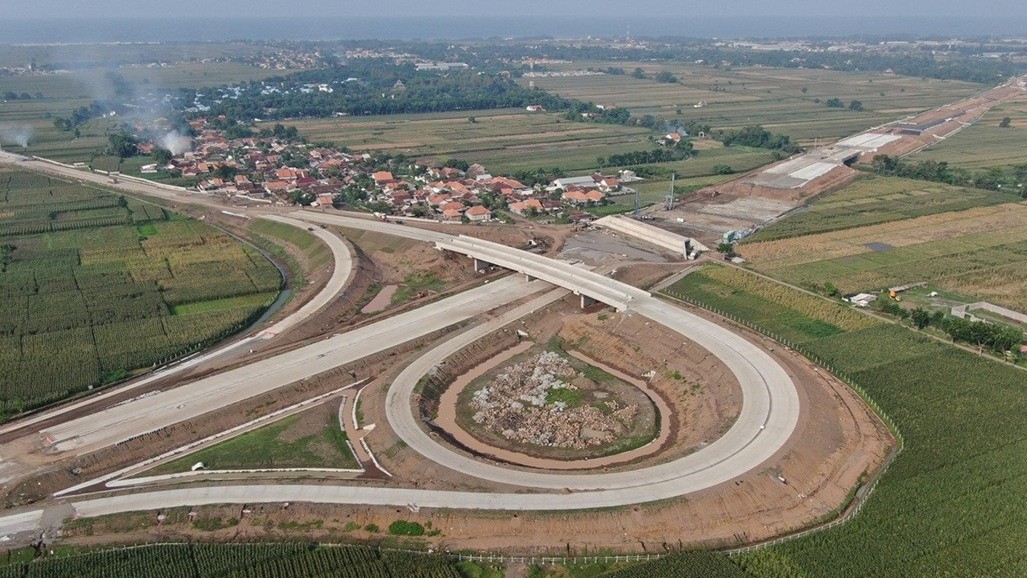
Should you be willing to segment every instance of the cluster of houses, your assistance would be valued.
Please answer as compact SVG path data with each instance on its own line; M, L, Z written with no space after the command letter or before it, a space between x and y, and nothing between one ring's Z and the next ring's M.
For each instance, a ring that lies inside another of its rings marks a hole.
M345 152L334 148L314 147L269 136L229 139L223 130L211 128L205 119L195 119L189 123L196 134L191 141L191 150L174 155L164 166L146 165L142 172L166 171L185 177L196 177L198 191L225 194L260 202L275 203L301 202L321 207L330 207L336 204L340 192L349 187L360 187L369 203L387 214L451 221L484 222L494 218L494 210L501 208L518 215L531 216L559 213L575 221L589 220L592 216L582 210L586 207L606 203L610 195L626 192L620 181L635 179L629 170L616 177L600 174L556 179L547 186L528 186L511 177L490 175L481 164L472 164L465 170L430 162L419 162L410 166L409 176L400 176L376 166L371 155ZM140 152L151 152L156 145L148 141L139 145Z
M523 216L534 216L549 213L562 213L575 222L590 220L591 216L583 208L607 202L608 196L622 191L618 178L597 174L593 176L556 179L548 186L530 187L510 177L490 175L481 164L473 164L465 171L453 167L429 166L422 175L404 179L395 178L390 171L382 171L372 174L376 190L373 200L387 204L394 214L411 216L430 215L442 220L455 221L482 222L493 218L492 210L485 206L503 207L511 213Z

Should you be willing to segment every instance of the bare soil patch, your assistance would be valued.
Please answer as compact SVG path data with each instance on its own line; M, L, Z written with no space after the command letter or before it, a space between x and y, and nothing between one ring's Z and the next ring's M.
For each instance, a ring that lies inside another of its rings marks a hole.
M850 389L800 356L740 327L734 327L781 362L799 387L801 410L799 425L789 444L767 462L731 482L675 500L599 511L544 513L483 512L355 506L332 506L312 504L262 505L235 506L194 508L197 516L240 520L235 524L214 531L196 529L187 516L188 508L158 524L155 513L147 512L88 521L64 531L68 543L91 544L179 539L237 540L302 538L329 541L377 541L382 535L364 529L371 523L383 529L398 518L428 524L442 533L421 543L434 548L463 549L532 554L581 554L605 548L620 551L662 552L688 546L727 546L766 539L827 519L845 502L850 491L881 465L893 442L886 429ZM399 444L383 419L384 383L399 370L394 366L382 371L383 378L365 390L362 400L366 422L379 424L368 440L396 478L373 483L415 487L479 490L519 490L467 478L427 462ZM568 339L578 326L599 325L608 333L619 332L639 342L653 333L644 320L631 316L609 316L599 322L599 314L579 314L569 302L529 317L522 326L531 331L560 328L569 314L575 314L563 336ZM682 351L672 362L704 379L703 391L715 387L709 373L715 366L699 352ZM604 359L600 352L623 345L610 338L602 343L590 342L590 355ZM642 349L651 363L658 364L663 340L649 339L654 347ZM673 380L663 385L694 402L699 397L684 391ZM710 400L695 405L703 411L713 411ZM702 310L692 309L698 315L714 317Z
M361 313L368 314L379 312L387 308L391 302L394 294L398 288L398 285L391 284L384 287L361 309Z

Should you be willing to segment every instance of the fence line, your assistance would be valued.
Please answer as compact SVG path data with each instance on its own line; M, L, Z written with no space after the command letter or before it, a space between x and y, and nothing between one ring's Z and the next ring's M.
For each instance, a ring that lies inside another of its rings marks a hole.
M442 551L438 552L371 545L312 542L297 540L272 542L267 541L210 543L198 542L155 542L126 545L102 550L78 553L61 558L77 558L105 552L118 552L161 547L176 547L189 548L199 545L213 545L225 547L284 546L298 546L314 544L324 548L347 548L372 550L380 553L385 552L426 556L431 555L443 556L455 561L470 561L480 563L503 564L511 563L536 564L631 563L657 560L666 555L657 553L568 556L481 554Z
M849 506L840 516L831 521L790 534L755 544L741 547L721 549L724 554L739 554L773 546L837 527L850 521L862 511L880 481L905 445L904 437L894 422L862 387L843 372L839 372L830 364L811 351L753 323L721 310L708 306L681 293L665 290L663 294L678 300L701 308L733 321L796 351L830 372L859 395L885 424L897 440L897 445L884 464L867 484L857 490ZM633 563L657 560L667 555L658 553L567 556L535 556L449 552L437 552L352 544L317 543L322 547L372 548L380 552L393 552L422 555L432 554L443 555L453 560L503 564L512 563L530 564ZM150 547L174 545L191 545L190 543L158 542L125 546L113 550L126 550ZM304 543L298 542L282 542L224 543L223 546L244 546L257 544L278 545Z
M730 554L747 552L782 543L836 527L849 521L860 513L881 479L890 467L896 457L905 447L904 437L898 427L891 418L868 393L865 389L844 372L840 372L832 365L810 350L749 321L730 313L705 304L682 293L664 289L664 294L670 297L706 310L733 321L773 340L797 352L827 370L851 389L867 404L882 421L896 439L896 447L887 458L884 464L867 484L856 491L851 504L840 516L829 522L770 540L747 546L723 550Z

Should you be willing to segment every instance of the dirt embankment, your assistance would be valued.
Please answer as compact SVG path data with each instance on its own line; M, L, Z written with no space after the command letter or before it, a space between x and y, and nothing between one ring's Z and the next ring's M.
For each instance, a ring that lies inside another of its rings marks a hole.
M798 428L786 447L768 461L735 480L679 499L601 511L546 513L483 512L355 506L332 506L307 504L196 508L199 518L221 518L228 527L212 531L195 528L186 508L169 511L165 522L159 524L153 511L86 522L65 532L71 543L172 539L258 539L379 540L381 535L365 529L369 523L384 528L397 519L417 521L442 532L425 540L433 549L466 549L522 553L581 554L599 549L659 552L686 546L726 546L769 538L826 519L844 502L853 486L861 482L883 462L892 441L886 429L849 389L802 357L744 329L735 327L781 362L799 387L801 413ZM589 335L598 328L613 336L587 344L596 358L608 360L627 350L649 356L645 366L660 368L666 351L667 366L696 372L711 393L711 360L701 350L670 355L679 345L664 339L652 339L653 329L638 317L607 314L580 314L569 301L527 317L523 326L532 332L547 328L552 332L567 326L564 336ZM427 462L397 441L383 420L384 385L399 367L382 368L382 378L366 390L362 400L365 422L379 422L369 441L395 477L389 483L413 487L514 491L523 490L470 479ZM715 410L716 398L697 404L698 396L688 399L694 409L683 416L678 436L700 437L690 431L691 413ZM516 341L511 334L479 349L478 356ZM663 378L667 393L681 392L676 379ZM699 316L712 317L709 313L693 309ZM638 369L625 367L632 375Z

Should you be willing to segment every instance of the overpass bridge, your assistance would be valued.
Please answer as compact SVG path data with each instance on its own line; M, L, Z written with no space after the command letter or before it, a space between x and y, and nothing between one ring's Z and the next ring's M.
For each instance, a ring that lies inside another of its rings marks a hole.
M583 308L597 301L613 307L622 312L628 309L631 305L651 296L648 292L572 264L492 242L461 235L448 240L440 240L435 243L436 248L466 255L474 259L475 270L480 270L492 265L520 272L530 280L539 279L570 290L581 298L581 304Z

